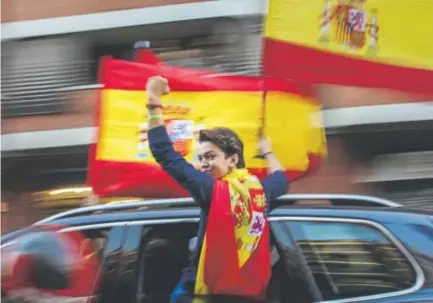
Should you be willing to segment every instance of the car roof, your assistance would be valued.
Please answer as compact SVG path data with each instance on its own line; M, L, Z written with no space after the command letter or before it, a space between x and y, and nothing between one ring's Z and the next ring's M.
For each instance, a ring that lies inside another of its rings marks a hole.
M272 207L269 214L270 217L287 216L344 218L371 220L379 222L389 221L394 222L402 221L407 222L418 222L423 219L429 220L430 224L433 224L433 211L411 209L385 199L362 195L332 194L292 194L286 195L271 203ZM44 219L34 224L56 224L65 226L106 225L132 221L155 220L170 220L174 222L183 219L197 221L200 213L196 203L190 198L176 199L140 200L136 201L77 208ZM301 200L306 201L328 200L331 205L316 205L306 204L296 205ZM22 232L24 230L2 235L2 243Z
M38 222L39 224L44 223L62 218L89 215L96 213L107 212L113 212L138 211L161 209L167 210L175 208L193 208L198 206L192 198L177 198L173 199L139 200L107 204L76 208L44 219ZM288 194L280 197L269 204L273 206L291 206L296 205L300 202L305 202L324 201L328 204L335 206L360 206L383 207L400 207L401 205L388 200L376 197L361 195L335 194Z
M385 216L397 218L402 216L413 217L424 215L416 211L405 208L401 205L388 200L372 196L345 194L287 194L270 203L271 207L270 216L316 216L360 218L374 218L378 220ZM139 200L76 208L44 219L34 224L57 224L69 226L102 224L146 220L177 220L181 218L187 218L191 220L199 216L200 210L192 198L171 199ZM327 205L311 205L318 201L325 201Z
M408 224L416 223L420 223L423 218L427 219L433 225L433 212L425 212L402 207L393 208L389 207L379 207L333 206L299 205L295 206L277 207L271 210L269 214L269 218L290 216L293 217L310 217L343 218L381 222L403 222ZM140 210L117 212L96 213L79 216L61 218L53 220L49 223L67 226L98 225L103 225L121 222L142 221L151 220L173 222L189 219L193 221L199 217L200 211L199 207L176 207L167 209L156 209Z

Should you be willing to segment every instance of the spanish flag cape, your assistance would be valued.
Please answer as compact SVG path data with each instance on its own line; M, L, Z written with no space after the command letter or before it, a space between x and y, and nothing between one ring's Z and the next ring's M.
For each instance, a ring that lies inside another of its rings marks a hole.
M270 241L269 228L265 213L266 209L266 200L263 188L258 178L250 174L244 169L239 169L232 172L222 180L215 182L204 241L199 262L195 288L195 295L220 295L229 294L260 299L264 298L271 274L270 261Z

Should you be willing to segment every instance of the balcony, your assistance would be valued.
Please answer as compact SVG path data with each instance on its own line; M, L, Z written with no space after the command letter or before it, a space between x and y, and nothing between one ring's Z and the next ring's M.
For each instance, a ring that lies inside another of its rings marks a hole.
M28 20L33 20L71 16L78 15L99 13L122 10L149 8L154 7L181 4L202 2L205 0L149 0L145 1L135 0L129 0L119 1L115 0L97 1L78 0L74 1L65 0L55 1L45 1L37 3L31 0L4 0L2 3L4 14L2 14L2 22L16 22Z

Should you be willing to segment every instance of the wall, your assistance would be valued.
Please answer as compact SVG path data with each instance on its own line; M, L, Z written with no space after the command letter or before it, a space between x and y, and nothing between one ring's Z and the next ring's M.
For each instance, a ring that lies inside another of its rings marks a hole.
M364 184L351 182L356 173L358 173L363 164L356 159L355 159L348 153L346 145L343 139L336 137L328 138L328 156L323 162L320 168L315 172L309 176L294 182L290 188L290 193L337 193L370 194L378 193L376 188L368 186Z
M201 2L205 0L124 0L120 1L116 0L106 0L102 1L96 0L46 0L42 1L26 0L3 0L2 5L1 22L8 22L32 20L77 15L131 9L168 5L189 3L196 2Z
M326 108L339 108L360 106L377 105L384 104L405 103L415 101L421 102L422 101L433 101L433 96L429 95L420 95L393 90L374 88L352 87L347 87L335 85L322 85L319 90L319 94L321 101Z
M23 132L49 130L64 129L94 126L95 124L95 107L97 100L98 90L84 90L75 92L67 93L69 98L69 104L66 112L61 114L29 116L18 117L14 118L2 119L1 124L1 133L3 134Z

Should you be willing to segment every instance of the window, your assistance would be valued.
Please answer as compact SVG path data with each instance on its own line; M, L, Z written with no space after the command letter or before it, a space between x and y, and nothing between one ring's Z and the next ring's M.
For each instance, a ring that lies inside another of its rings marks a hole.
M92 302L98 303L111 302L111 297L116 290L117 282L117 271L120 265L122 248L124 241L126 230L125 226L116 226L112 227L90 227L87 229L80 229L80 232L89 240L87 243L92 246L93 250L98 254L101 274L100 279L94 281L93 292L94 290Z
M137 296L130 298L129 303L168 303L171 295L181 276L183 271L188 265L188 260L195 248L196 243L197 223L176 223L171 224L148 226L143 226L139 256L138 275ZM313 302L308 283L305 278L304 267L300 266L295 245L288 235L287 226L281 225L273 226L271 239L272 247L271 260L272 274L267 293L267 301L275 303L284 302L309 303Z
M105 56L112 56L113 58L126 60L131 61L133 58L133 42L125 44L98 45L95 45L92 49L92 53L91 55L93 59L91 63L91 83L97 83L98 77L98 71L99 67L100 59Z
M67 109L71 101L69 95L59 89L81 85L88 83L88 67L86 52L86 45L73 36L27 39L10 43L7 47L6 56L3 56L1 82L2 80L2 116L17 116L57 113Z
M303 221L288 223L296 241L305 258L324 300L345 299L387 293L407 289L415 285L416 274L412 266L393 242L379 230L372 226L358 223L322 222Z
M267 301L274 303L283 303L287 302L300 303L306 303L315 302L320 300L320 296L315 295L310 283L301 259L297 252L296 245L291 237L286 224L279 222L271 222L271 228L272 232L271 237L271 243L273 248L271 258L272 270L272 274L267 293ZM275 252L277 252L278 256L276 259ZM276 262L272 261L273 258Z
M107 240L108 235L110 231L110 228L103 228L99 229L92 229L80 230L89 241L88 243L92 246L93 249L97 252L101 262L102 262L103 251L106 246Z
M175 223L173 224L155 225L150 227L144 226L141 239L139 258L138 287L138 299L137 303L145 303L155 302L168 303L171 295L182 274L182 270L188 266L188 260L191 254L190 241L197 235L197 223Z

